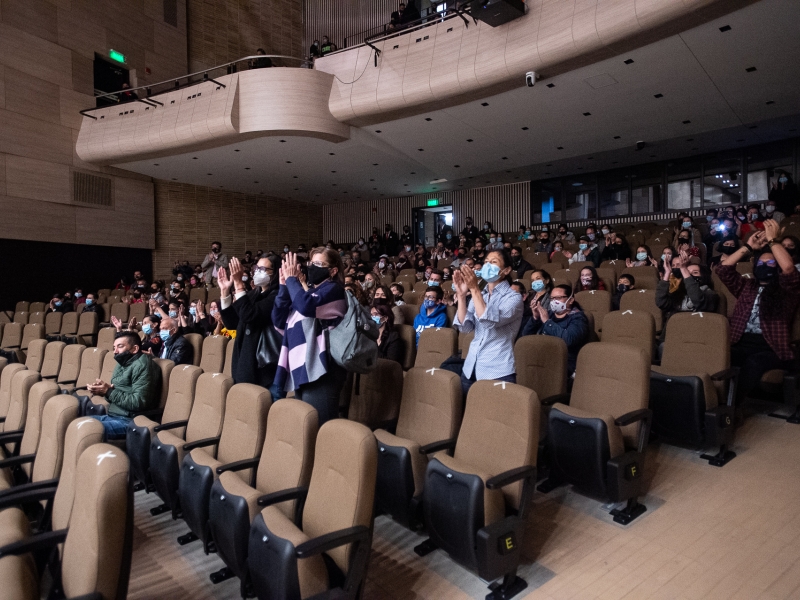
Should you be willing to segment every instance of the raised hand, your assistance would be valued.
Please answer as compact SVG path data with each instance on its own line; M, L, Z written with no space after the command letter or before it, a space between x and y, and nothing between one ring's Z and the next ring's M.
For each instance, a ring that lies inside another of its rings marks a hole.
M136 318L135 317L131 317L128 323L128 329L130 330L134 330L137 324Z
M455 292L458 296L464 296L468 293L469 289L462 274L460 269L453 270L453 288Z
M654 260L656 259L652 257L649 257L649 263L657 269L658 267L658 261Z
M478 285L478 281L473 269L466 265L462 265L459 270L466 286L467 290L477 290L479 286Z
M764 229L765 237L767 242L774 240L780 235L780 227L778 223L773 219L767 219L763 222L765 230Z
M233 281L229 277L225 269L223 268L219 268L217 274L218 280L218 284L220 288L223 292L228 292L233 284Z
M297 262L297 255L292 252L288 252L283 262L283 267L285 270L285 277L298 277L301 271L298 263Z
M239 259L235 257L230 259L229 268L230 266L230 278L237 284L241 284L241 280L244 270Z
M110 321L115 328L118 332L122 330L122 324L120 320L116 316L112 316Z
M767 243L767 236L764 231L759 231L750 237L747 243L755 250L759 250L763 248Z
M196 305L196 313L198 317L201 317L205 316L205 305L203 301L199 299L198 298Z

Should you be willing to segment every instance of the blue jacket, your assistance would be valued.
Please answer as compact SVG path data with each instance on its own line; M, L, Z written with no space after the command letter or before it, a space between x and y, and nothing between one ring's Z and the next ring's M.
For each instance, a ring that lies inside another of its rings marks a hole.
M427 310L424 306L420 306L420 313L415 317L414 324L416 335L416 339L417 345L422 330L433 327L445 327L447 319L445 304L438 304L430 315L427 314Z
M561 338L566 342L568 350L568 371L570 375L575 371L578 353L582 347L589 341L590 333L589 323L584 313L575 307L564 317L560 319L555 318L552 311L548 311L549 320L545 323L537 319L531 319L526 325L522 332L521 336L538 334L549 335Z

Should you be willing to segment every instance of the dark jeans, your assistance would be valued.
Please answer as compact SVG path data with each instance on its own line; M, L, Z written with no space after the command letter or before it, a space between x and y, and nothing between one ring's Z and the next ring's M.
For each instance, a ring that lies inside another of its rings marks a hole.
M762 376L768 371L776 369L787 369L791 367L793 361L781 361L761 334L744 333L738 343L731 345L731 365L740 368L737 393L737 405L741 406L747 396L759 387Z
M476 381L476 377L474 369L471 378L467 378L462 371L461 375L461 379L462 393L465 402L470 388ZM506 376L505 376L494 379L493 381L503 381L511 383L516 383L516 374L511 374Z
M99 416L93 415L89 415L90 417L98 420L102 423L104 430L104 441L117 440L126 439L127 427L131 420L130 418L120 416L106 415Z
M320 428L326 422L338 417L341 391L347 379L347 371L337 365L331 364L327 373L315 381L304 384L295 391L295 397L309 404L317 410Z

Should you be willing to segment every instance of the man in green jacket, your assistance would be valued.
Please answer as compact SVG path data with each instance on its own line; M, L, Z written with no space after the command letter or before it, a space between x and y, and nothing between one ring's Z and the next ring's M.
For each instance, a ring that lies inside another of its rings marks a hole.
M98 379L94 383L87 386L88 391L95 395L104 396L109 403L106 415L93 417L103 422L106 440L117 440L126 438L127 425L135 415L143 411L157 407L161 386L161 370L149 355L141 352L139 335L131 331L122 331L114 340L114 355L118 364L115 368L110 384Z

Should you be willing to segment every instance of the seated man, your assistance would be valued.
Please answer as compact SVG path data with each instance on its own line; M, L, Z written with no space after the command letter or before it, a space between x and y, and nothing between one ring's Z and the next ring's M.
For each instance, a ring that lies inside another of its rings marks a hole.
M185 364L192 365L194 358L194 348L184 337L179 331L178 321L174 318L169 316L161 319L159 335L164 344L160 354L160 358L171 360L177 365Z
M98 312L98 308L96 296L92 293L87 293L85 299L83 312Z
M573 378L579 351L589 340L590 332L589 322L582 310L575 302L571 286L564 284L554 287L550 294L550 309L547 310L537 302L531 304L532 318L523 330L520 336L533 335L549 335L561 338L566 342L568 350L568 378Z
M424 329L434 327L442 327L446 326L447 317L446 312L446 307L442 302L444 292L440 286L429 286L425 291L424 296L424 300L420 308L419 314L415 317L414 326L416 333L416 342L418 345L420 334Z
M106 415L92 417L102 421L106 440L125 439L128 422L138 413L158 406L161 390L161 370L150 356L141 352L139 335L131 331L122 331L114 341L114 356L118 364L115 368L110 383L97 379L94 384L87 385L88 391L95 395L102 396L109 402Z
M65 313L74 311L74 307L71 300L57 293L51 300L47 308L48 312L56 312Z
M701 260L697 257L689 257L686 251L681 251L679 255L673 257L671 267L665 263L663 275L657 285L655 298L656 304L664 313L665 329L668 318L677 312L715 312L719 302L718 294L709 287L710 277L708 270L700 265Z

